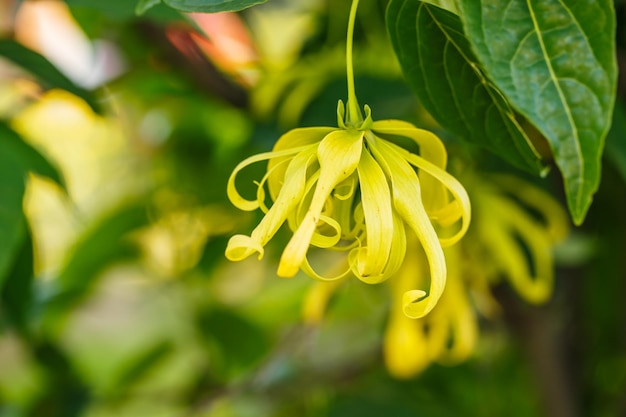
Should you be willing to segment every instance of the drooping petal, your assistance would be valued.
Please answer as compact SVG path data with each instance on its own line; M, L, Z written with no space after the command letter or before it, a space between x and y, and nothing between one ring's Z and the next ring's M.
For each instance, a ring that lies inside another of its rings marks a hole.
M471 207L469 198L467 193L463 186L451 175L428 161L416 155L411 153L396 145L383 140L379 142L381 148L386 148L388 153L397 154L399 158L405 159L410 163L439 181L451 193L453 200L446 207L442 208L438 214L442 216L441 225L447 225L454 219L461 219L461 224L459 229L453 236L440 239L441 245L445 247L453 245L461 239L466 233L470 223L471 217Z
M425 273L422 256L418 254L408 256L398 273L389 281L391 289L392 306L383 341L383 355L386 367L393 376L399 378L409 378L425 369L430 364L431 359L425 334L424 324L422 320L417 321L406 317L403 311L403 295L412 288L427 280ZM415 241L415 245L409 245L415 250L419 250Z
M318 143L328 134L337 128L323 127L310 127L308 128L297 128L289 131L284 134L278 139L273 148L272 152L282 152L291 149ZM269 176L268 181L268 185L270 192L270 196L275 200L284 180L286 169L286 165L278 167L286 156L273 157L268 163L268 172L272 172Z
M385 332L383 343L384 362L390 374L397 378L405 379L410 378L424 370L431 362L428 346L423 328L424 324L413 320L402 315L393 315L389 320Z
M445 171L447 163L447 153L444 144L436 135L429 131L422 129L416 127L410 123L399 120L383 120L372 123L372 131L376 134L383 137L391 135L409 138L419 146L419 153L422 158L430 162ZM426 173L419 173L423 194L422 199L427 212L429 212L447 204L447 193L441 183L435 178Z
M403 294L404 311L409 318L419 318L425 316L433 309L444 290L446 279L446 266L443 251L436 233L422 204L419 179L407 161L383 140L369 142L370 148L391 182L393 202L395 209L405 222L416 234L425 252L430 269L430 280L429 291L419 290L411 290Z
M440 363L448 365L453 365L465 360L470 356L474 349L478 334L477 321L473 310L467 298L467 291L460 268L461 261L459 246L454 246L445 250L448 275L446 289L438 304L427 318L429 325L429 346L435 360Z
M305 188L307 171L310 164L315 157L315 146L307 146L295 156L289 164L285 177L285 183L281 189L277 199L258 225L253 231L250 237L243 235L235 235L229 240L225 254L229 260L236 261L244 259L257 251L260 260L263 256L263 247L274 235L285 221L290 212L292 212L301 199Z
M356 274L358 278L368 283L377 283L382 281L395 271L386 271L391 248L396 232L394 228L393 213L389 188L383 171L368 151L363 151L361 155L361 159L357 168L361 193L361 200L364 216L366 235L366 246L355 249L356 259Z
M444 144L436 135L429 131L422 129L416 127L410 123L399 120L382 120L378 121L374 121L370 129L377 134L384 135L392 135L406 137L414 141L420 147L420 156L442 169L446 169L447 159L447 153Z
M282 277L291 277L296 274L305 258L313 234L317 226L324 204L336 186L347 178L355 171L361 156L363 132L352 130L337 130L328 134L320 143L317 149L317 157L320 167L320 175L308 211L284 250L280 261L277 274Z
M342 247L336 249L345 249L347 250L359 244L357 241L365 240L363 236L365 232L364 219L360 200L357 197L358 175L355 173L336 188L333 194L333 217L338 221L341 228L341 238L343 241Z
M237 190L235 183L238 173L249 165L266 160L271 160L274 158L281 158L295 155L305 150L308 146L303 146L276 152L267 152L251 156L247 158L238 164L230 175L227 185L227 195L232 204L241 210L248 211L252 211L258 209L260 206L258 200L248 200L241 196ZM310 144L308 148L311 148Z

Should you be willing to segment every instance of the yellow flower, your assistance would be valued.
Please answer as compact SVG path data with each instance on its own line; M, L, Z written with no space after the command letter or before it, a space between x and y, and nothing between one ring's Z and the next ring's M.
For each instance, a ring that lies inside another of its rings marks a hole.
M418 256L408 258L396 276L390 282L392 293L392 305L383 341L383 354L386 366L390 374L398 378L409 378L419 373L433 362L450 365L465 361L472 353L478 336L478 326L474 311L468 299L468 291L462 272L459 245L446 249L446 257L449 269L446 289L437 305L429 315L418 320L411 319L402 314L402 307L398 302L400 293L427 279L427 271Z
M230 201L241 210L261 210L266 214L249 236L240 234L231 237L226 250L226 257L236 262L256 253L262 258L265 246L285 222L294 233L281 254L277 275L290 278L300 270L315 278L328 281L343 278L351 273L366 283L374 284L385 281L399 269L405 259L407 232L416 236L425 252L431 279L419 289L409 289L403 293L403 311L407 316L417 318L425 315L435 306L445 287L446 269L443 247L455 244L465 233L470 223L470 201L462 185L446 171L447 155L443 144L434 134L399 120L372 121L370 107L365 106L365 119L362 114L355 93L352 58L352 43L358 0L353 0L349 16L346 46L346 63L348 87L347 110L340 100L337 112L339 128L319 127L293 129L278 139L273 151L250 157L239 164L229 178L227 190ZM346 268L336 276L323 277L308 263L307 254L311 246L324 249L346 252ZM247 165L268 160L267 172L257 184L256 199L246 199L237 191L236 177ZM415 151L410 151L399 144L407 144Z
M568 215L549 194L518 178L507 175L493 175L483 178L471 174L466 181L473 203L474 218L473 225L461 243L445 249L447 272L446 288L435 308L426 316L416 320L406 317L402 300L405 292L424 285L429 279L427 264L417 239L407 239L407 251L411 254L388 282L391 290L391 306L383 341L383 357L389 373L398 378L410 378L421 372L433 362L449 365L464 361L473 353L479 334L477 312L490 319L500 309L490 292L490 287L496 284L501 277L507 278L522 297L531 302L542 302L548 298L552 291L554 263L552 253L554 245L568 233ZM321 322L328 302L339 286L337 281L329 283L319 282L310 289L305 298L303 316L306 322L313 324Z
M483 275L492 281L496 281L501 277L507 278L513 288L527 301L535 304L545 302L551 296L554 278L553 246L567 235L568 229L567 215L557 201L544 191L521 179L508 175L493 175L484 180L470 179L472 197L475 205L475 221L467 242L466 247L475 264L483 266Z
M433 134L402 121L394 120L372 121L369 107L365 106L366 118L348 116L344 122L345 110L341 101L338 108L338 128L320 127L294 129L281 137L271 152L253 156L240 163L233 172L228 183L228 196L233 204L243 210L263 209L265 216L249 236L239 234L231 237L226 250L227 258L234 261L242 260L255 253L261 258L266 245L285 221L294 233L284 249L278 267L278 276L292 277L301 269L310 276L323 280L333 280L353 274L364 282L373 284L385 281L399 269L405 259L407 231L415 235L424 249L430 271L430 282L419 289L407 290L403 296L403 310L407 316L416 318L427 314L435 305L445 287L446 271L443 247L456 243L466 232L470 219L470 201L462 185L446 171L447 154L441 141ZM310 246L347 252L347 268L335 277L322 277L311 267L306 256ZM237 174L252 163L268 160L267 172L257 184L257 197L252 200L242 197L235 186ZM410 140L420 153L411 152L395 143L403 138ZM437 233L438 229L451 232L440 238ZM266 204L267 191L272 202L270 208Z

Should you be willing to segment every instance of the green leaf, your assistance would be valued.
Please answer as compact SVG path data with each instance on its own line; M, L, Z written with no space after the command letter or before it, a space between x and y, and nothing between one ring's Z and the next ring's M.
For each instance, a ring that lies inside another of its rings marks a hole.
M63 178L56 167L35 149L22 139L18 133L13 130L4 122L0 121L0 157L11 158L19 171L20 171L19 178L24 181L28 172L32 172L36 174L44 176L52 180L65 189L66 186ZM1 175L8 172L3 165L0 165L0 174L4 180L9 176Z
M615 56L615 12L612 0L583 1L571 0L494 0L489 2L474 0L460 0L458 4L464 23L464 28L485 72L504 94L514 108L526 117L548 140L556 163L563 176L569 209L575 223L581 225L599 184L601 171L601 158L605 137L609 129L615 94L617 72Z
M188 12L197 12L212 13L228 11L239 11L252 6L266 2L268 0L163 0L166 5L178 10Z
M0 121L0 242L0 288L7 277L14 258L19 252L27 233L25 222L23 218L22 204L28 172L33 172L48 177L64 187L64 183L58 171L40 154L4 123Z
M100 112L100 107L92 93L78 86L68 78L43 56L29 49L17 42L7 39L0 39L0 55L6 58L29 72L37 78L48 88L59 88L70 92L85 100L95 112Z
M16 252L13 257L11 267L4 280L4 285L0 285L0 309L3 315L5 315L10 323L23 335L28 335L28 330L29 316L33 295L32 286L34 278L33 263L33 244L31 236L27 229L25 217L21 216L19 228L23 230L23 237Z
M454 14L458 15L458 9L456 5L455 0L424 0L425 3L428 3L438 7L446 10Z
M135 10L136 15L141 15L151 8L161 3L161 0L140 0L137 4Z
M441 125L458 137L486 148L515 165L533 173L541 173L543 169L539 156L533 147L518 118L500 92L484 76L463 32L460 19L456 15L427 3L410 0L391 0L387 10L387 27L405 77L424 106Z

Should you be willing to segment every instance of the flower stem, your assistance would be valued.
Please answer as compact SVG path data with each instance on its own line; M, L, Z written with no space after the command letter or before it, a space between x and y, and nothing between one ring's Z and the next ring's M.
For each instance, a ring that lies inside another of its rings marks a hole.
M346 49L347 84L348 88L348 96L346 121L348 125L356 126L360 125L363 120L362 116L356 96L355 90L353 64L352 52L353 50L353 36L356 16L359 0L353 0L350 11L347 34Z

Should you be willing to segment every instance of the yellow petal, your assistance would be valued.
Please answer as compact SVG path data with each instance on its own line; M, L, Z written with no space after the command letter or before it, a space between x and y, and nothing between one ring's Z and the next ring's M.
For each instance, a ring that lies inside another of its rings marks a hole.
M419 153L422 158L445 170L447 163L447 153L444 144L436 135L429 131L418 128L407 122L398 120L383 120L372 123L372 130L378 135L382 135L383 138L387 136L399 136L409 138L419 146ZM437 179L425 173L420 173L419 176L424 194L422 198L427 212L433 210L446 204L447 200L447 196L445 190Z
M406 160L384 140L380 140L370 144L370 149L391 181L393 201L395 209L402 218L417 236L427 257L430 269L430 283L428 292L421 290L411 290L404 293L403 300L405 314L411 318L419 318L425 316L433 309L444 290L446 279L446 267L444 255L440 242L421 201L420 184L417 175Z
M448 274L446 289L435 310L427 317L432 338L430 348L434 359L443 364L450 365L456 364L467 359L473 352L478 335L477 323L474 311L468 300L468 289L464 283L460 265L462 263L459 246L453 246L445 251ZM439 329L439 334L435 335Z
M423 256L418 252L407 257L399 272L389 281L392 295L392 309L385 332L383 344L383 355L385 364L390 374L398 378L409 378L423 371L431 363L431 356L428 350L424 321L409 319L403 314L403 295L407 290L420 284L427 279L423 262ZM412 251L419 250L417 243L414 239L409 245Z
M258 259L262 259L264 252L263 245L257 240L245 235L238 234L232 236L229 240L225 254L227 258L232 261L240 261L245 259L256 252L259 254Z
M329 275L324 276L315 271L310 264L306 256L300 267L306 275L319 281L326 282L331 282L340 280L347 277L352 273L351 268L347 265L345 261L341 263L340 267L333 268L331 271L326 271Z
M388 278L388 274L396 271L385 271L395 233L390 193L384 172L368 152L364 151L361 155L361 159L357 168L361 193L361 199L367 239L366 245L355 250L356 256L356 269L355 273L359 279L369 283L376 283Z
M260 207L258 200L248 200L241 196L237 190L235 183L237 175L241 170L254 163L275 158L285 157L294 155L307 149L307 146L302 146L278 152L268 152L255 155L247 158L238 164L230 175L227 186L227 194L230 201L238 208L245 211L250 211L255 210Z
M410 123L399 120L381 120L373 122L371 130L380 135L392 135L406 137L414 141L420 147L420 156L442 169L446 169L447 157L447 153L444 144L436 135L429 131L422 129L416 127Z
M441 245L445 247L450 246L459 241L466 233L470 223L471 217L471 207L469 198L467 193L463 186L451 175L428 161L414 154L412 154L400 147L391 143L384 141L380 141L380 146L388 149L388 153L396 153L421 170L426 172L446 187L453 197L453 201L449 203L448 207L442 210L446 213L445 217L458 217L461 221L461 225L459 229L453 236L440 239ZM450 221L446 219L441 223L446 224ZM457 212L454 215L449 212Z
M259 250L271 239L300 201L304 192L308 167L315 155L315 146L309 146L296 155L290 163L286 175L285 182L276 200L247 240L243 235L232 236L229 241L225 253L227 258L234 261L243 259L255 252L259 252L259 260L263 255L263 251Z
M430 355L427 349L427 345L422 323L414 321L401 315L395 315L391 317L386 329L383 342L383 354L386 367L392 376L403 379L410 378L424 370L430 363Z
M478 223L483 239L490 249L493 257L507 277L516 291L524 298L531 303L541 303L546 301L552 293L553 285L553 267L551 253L550 241L545 231L539 227L530 219L528 215L515 204L501 197L487 199L491 215L483 216ZM533 262L534 275L528 262ZM520 242L525 245L520 247Z
M273 148L273 152L282 152L290 149L297 148L308 145L316 144L322 140L326 135L336 129L328 127L311 127L307 128L299 128L291 130L284 134L278 139ZM276 198L284 180L286 169L286 165L280 166L282 161L287 157L282 155L281 157L273 157L268 163L268 172L273 172L269 176L268 183L270 194L274 200Z
M335 187L350 176L356 169L361 156L363 132L352 130L337 130L328 134L319 145L317 151L317 156L320 167L320 175L308 211L284 250L280 261L277 274L282 277L291 277L296 274L305 258L313 234L317 226L323 206Z
M517 198L530 208L542 216L541 220L545 223L547 231L554 242L558 242L566 236L569 230L567 214L557 200L547 193L539 188L521 179L514 176L501 174L490 178L499 185L506 191L510 192Z

